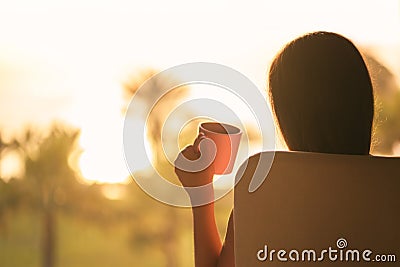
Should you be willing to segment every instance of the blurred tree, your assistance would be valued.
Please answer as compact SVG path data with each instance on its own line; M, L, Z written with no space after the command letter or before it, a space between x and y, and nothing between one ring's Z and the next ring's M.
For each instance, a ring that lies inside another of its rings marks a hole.
M57 199L60 188L64 189L73 187L76 175L69 163L70 154L76 149L76 142L79 135L79 131L74 129L69 129L59 126L55 126L50 129L50 133L44 137L37 135L33 136L31 131L27 131L24 138L17 142L20 149L22 151L25 171L24 184L30 202L39 209L42 215L42 237L41 239L43 267L51 267L55 266L56 237L56 217Z
M143 83L146 81L150 83L149 90L143 94L141 99L144 105L145 105L149 108L153 107L150 114L140 114L144 120L147 116L147 134L152 147L153 154L155 165L162 165L167 159L165 158L163 149L161 145L161 136L165 121L171 111L172 112L176 106L174 105L187 94L188 88L184 86L173 89L161 97L157 103L154 103L154 99L159 95L164 93L166 90L165 85L176 79L176 77L158 78L152 77L158 72L153 69L147 69L145 70L139 71L137 75L131 77L124 87L124 92L125 98L129 101L137 92ZM170 79L168 80L162 80L164 79Z
M147 133L151 146L153 157L153 162L158 171L167 177L171 179L175 178L172 166L166 157L163 149L161 136L165 121L170 112L174 110L175 104L187 94L187 87L176 88L170 91L166 94L156 103L153 102L155 97L162 93L166 90L165 85L171 82L152 77L158 72L152 69L142 70L138 75L131 78L124 86L124 93L127 100L130 100L136 93L145 81L151 83L149 87L150 90L145 93L141 100L148 107L154 106L149 114L141 114L145 120L147 116ZM161 248L166 259L166 267L174 267L178 266L177 257L179 250L177 246L179 222L177 210L169 208L160 212L164 213L162 224L158 229L157 233L150 233L147 231L143 231L140 237L135 235L138 240L148 240L145 242L150 242L158 244L162 244ZM177 77L168 77L172 80Z
M116 201L105 198L103 193L105 185L84 183L80 175L78 163L80 151L77 145L77 140L79 136L79 131L64 125L57 124L47 130L36 128L27 129L16 137L8 145L6 153L10 151L16 152L20 157L23 171L15 178L11 178L6 181L0 179L0 218L0 232L4 237L0 242L7 242L6 238L10 238L10 242L14 236L7 236L5 231L6 222L12 220L14 216L18 217L19 212L32 214L31 219L36 219L38 214L41 219L40 248L43 267L55 266L57 262L56 258L65 240L57 240L65 234L57 227L58 222L57 218L63 220L63 226L66 220L80 220L79 225L96 224L105 233L109 229L124 222L131 222L138 212L126 201ZM0 259L0 265L8 259ZM80 260L78 254L75 260Z
M394 146L396 143L400 142L400 89L392 72L373 56L372 53L365 52L364 55L369 69L373 84L375 97L375 110L372 154L388 155L392 155Z

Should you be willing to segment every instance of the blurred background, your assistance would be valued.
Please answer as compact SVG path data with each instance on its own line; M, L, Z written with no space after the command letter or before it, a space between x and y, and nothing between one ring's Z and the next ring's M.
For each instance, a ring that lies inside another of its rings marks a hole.
M193 266L191 210L162 204L144 193L134 182L125 166L122 148L122 133L125 111L131 98L144 81L159 71L180 64L196 61L208 61L226 65L239 71L251 79L265 96L267 70L274 55L289 41L305 33L320 30L337 32L353 40L363 53L373 78L376 100L373 155L400 156L400 0L378 1L255 1L246 3L238 1L88 1L17 0L0 2L0 266L12 267L115 266L164 266L168 267ZM174 178L172 166L162 154L160 132L167 115L178 101L203 97L221 99L221 91L215 88L187 87L172 92L161 100L148 118L147 147L154 163L160 171ZM196 128L201 119L193 120L200 111L197 107L185 109L181 117L187 121L179 137L179 148L189 144L196 134ZM224 237L226 224L232 205L232 193L217 201L216 212L220 233ZM257 151L259 138L252 122L243 111L243 117L253 151ZM157 81L149 93L149 99L141 98L141 105L148 105L151 94L162 89L163 81ZM239 100L226 96L227 106L236 107ZM144 120L143 114L131 114L133 120ZM143 163L142 172L150 168Z

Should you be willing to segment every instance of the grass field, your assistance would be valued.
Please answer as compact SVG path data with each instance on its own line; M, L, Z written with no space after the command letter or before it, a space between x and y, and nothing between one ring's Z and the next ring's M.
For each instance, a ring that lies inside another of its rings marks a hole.
M175 258L177 266L193 267L193 246L190 210L170 207L159 203L154 203L154 213L148 212L139 216L143 216L134 221L122 220L106 224L81 219L69 214L59 212L57 216L57 230L56 267L86 267L90 266L103 267L115 266L122 267L129 266L154 267L167 266L166 254L170 253ZM41 267L41 251L40 240L42 232L41 217L35 212L22 208L8 213L5 227L0 225L0 267ZM168 244L159 239L148 240L149 233L156 232L165 224L162 220L167 220L166 214L172 212L177 219L176 232ZM216 209L218 224L222 237L225 233L226 222L229 215L228 204L232 200L228 197L217 202Z

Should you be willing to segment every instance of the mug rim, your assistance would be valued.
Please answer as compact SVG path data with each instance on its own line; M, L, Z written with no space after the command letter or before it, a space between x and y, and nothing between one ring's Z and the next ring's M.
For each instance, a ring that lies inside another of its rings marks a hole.
M238 135L242 134L242 132L240 128L233 125L227 123L215 122L202 122L199 127L200 129L214 134L225 135ZM222 126L226 131L226 133L222 133L213 131L206 128L205 129L203 125L207 125L208 124L217 124Z

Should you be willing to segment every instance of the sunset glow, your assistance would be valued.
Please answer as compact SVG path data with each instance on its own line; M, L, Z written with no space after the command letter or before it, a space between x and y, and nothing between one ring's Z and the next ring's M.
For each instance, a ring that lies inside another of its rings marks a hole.
M123 85L130 75L141 68L151 67L159 70L179 64L196 61L211 61L231 66L249 77L263 90L265 86L266 71L273 56L286 42L299 35L316 30L336 31L350 38L361 46L376 47L378 55L393 69L393 73L400 73L400 53L387 55L384 48L400 47L400 12L399 1L335 1L329 4L325 1L258 1L248 6L253 12L247 13L242 5L228 1L215 2L207 1L197 2L194 7L180 1L125 1L118 4L111 1L99 2L81 1L79 8L71 1L41 1L10 1L0 6L0 126L7 132L12 133L27 125L43 125L55 119L67 122L81 129L80 145L83 151L79 162L83 176L90 182L125 183L129 174L124 162L122 138L124 100L122 92ZM112 199L114 191L109 192ZM310 7L303 8L308 2Z

